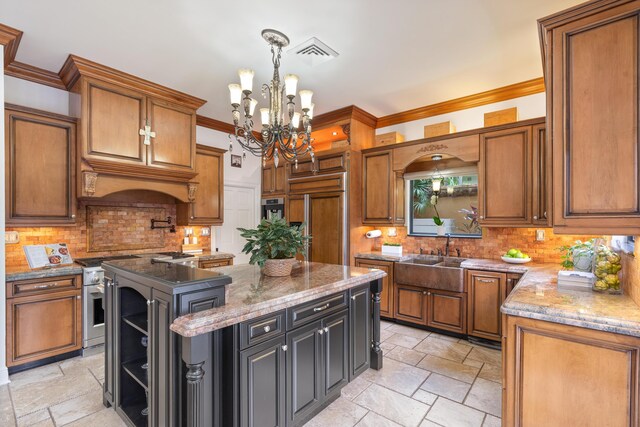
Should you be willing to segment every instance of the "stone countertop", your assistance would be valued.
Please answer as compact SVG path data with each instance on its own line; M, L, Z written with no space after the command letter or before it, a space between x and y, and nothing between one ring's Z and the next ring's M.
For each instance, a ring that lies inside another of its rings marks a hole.
M63 265L55 267L32 269L28 265L12 266L7 266L5 272L5 277L7 282L21 280L38 279L62 276L71 275L82 275L82 266L75 264Z
M400 256L383 254L378 251L373 251L369 252L363 252L355 254L355 258L360 258L365 259L396 262L406 261L411 259L416 255L410 253L404 254Z
M193 254L200 260L207 260L224 259L235 258L235 255L230 253L220 252L203 251L202 253L198 254Z
M171 326L171 330L185 337L191 337L203 334L271 313L345 290L387 276L381 270L361 268L338 265L308 262L301 262L294 269L290 277L271 277L262 275L258 266L244 265L216 268L215 271L231 277L233 281L229 286L225 305L215 308L183 316L176 319Z

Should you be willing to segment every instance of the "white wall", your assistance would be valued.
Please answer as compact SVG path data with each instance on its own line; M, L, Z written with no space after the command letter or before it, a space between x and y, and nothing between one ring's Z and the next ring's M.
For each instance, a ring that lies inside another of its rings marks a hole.
M69 115L69 93L66 91L39 84L9 76L4 76L5 94L5 102L9 103L64 115Z
M381 134L396 131L405 136L405 141L420 139L424 138L424 126L445 121L451 121L455 127L457 132L480 128L484 127L484 113L490 112L513 107L518 107L518 120L523 120L546 116L545 93L540 93L514 99L445 114L377 129L375 134Z
M5 273L5 247L3 243L0 247L0 257L2 261L0 264L0 384L4 384L9 381L8 372L6 365L6 296ZM4 148L0 152L0 187L2 194L0 198L0 237L4 243L5 225L5 189L4 178L5 174L4 169L5 162L4 157ZM0 66L0 119L0 135L1 147L4 147L4 137L5 133L4 126L4 103L5 99L4 84L4 69ZM4 46L0 45L0 64L4 64Z

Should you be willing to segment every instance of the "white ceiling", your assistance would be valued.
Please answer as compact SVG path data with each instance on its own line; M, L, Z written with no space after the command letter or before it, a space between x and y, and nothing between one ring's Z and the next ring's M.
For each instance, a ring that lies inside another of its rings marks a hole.
M294 73L300 76L299 89L313 89L316 114L355 104L378 117L542 76L536 19L581 2L574 0L330 0L310 2L283 0L89 0L0 0L0 22L25 31L16 60L58 72L69 52L208 100L198 113L230 122L227 84L238 80L236 70L243 67L256 69L255 87L269 79L272 71L268 47L259 34L263 28L275 28L288 35L293 47L315 36L340 53L337 59L312 67L290 54L283 55L282 73Z

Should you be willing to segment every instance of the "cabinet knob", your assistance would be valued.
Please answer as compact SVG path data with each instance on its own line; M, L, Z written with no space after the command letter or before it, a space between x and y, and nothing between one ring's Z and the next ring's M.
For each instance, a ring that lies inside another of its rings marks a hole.
M324 330L325 333L328 333L329 332L329 328L327 327L325 327Z
M536 216L535 214L533 217L534 220L537 220L538 218L537 214Z
M547 213L548 212L544 211L543 216L546 220L547 217Z
M392 219L391 215L390 217L389 215L388 220L391 221Z
M76 214L72 214L71 217L73 219L77 218L76 217Z
M155 303L155 300L147 300L147 305L149 306Z
M324 331L325 330L322 329L318 330L318 333L321 335L325 334L324 333Z
M427 291L423 291L423 295L427 295Z
M354 295L350 297L352 298L351 299L355 301L356 300L356 296Z
M190 216L190 220L191 218L193 221L194 217L195 216Z
M479 216L480 219L484 219L484 216L480 215L482 216Z
M281 347L284 352L286 352L288 348L288 346L286 345L284 345Z
M431 295L431 292L427 292L427 295Z
M77 298L75 299L80 300L82 298L81 295L79 295L75 297Z
M271 329L269 325L266 326L265 325L263 329L265 333L269 332Z

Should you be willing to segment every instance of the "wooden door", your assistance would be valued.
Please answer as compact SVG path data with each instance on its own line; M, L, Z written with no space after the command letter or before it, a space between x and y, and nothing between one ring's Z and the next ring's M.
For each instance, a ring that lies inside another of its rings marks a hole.
M300 327L287 334L286 374L287 378L287 401L288 425L297 425L315 409L323 394L322 387L322 337L324 333L321 328L321 322L319 321Z
M21 107L8 106L5 110L5 143L6 225L28 226L67 225L75 223L76 210L75 175L76 153L76 120L71 118Z
M278 337L240 352L240 427L285 426L286 388L285 336Z
M466 334L467 330L466 317L467 317L466 294L440 290L429 289L427 293L427 326L459 333Z
M225 150L199 145L197 147L195 162L195 169L198 174L195 179L198 183L195 202L187 204L178 204L177 209L177 219L178 225L203 225L207 226L216 225L222 225L224 218L224 177L223 162Z
M362 158L363 168L363 192L362 196L363 212L363 223L368 224L389 224L393 223L393 197L395 189L395 175L392 169L392 150L364 154Z
M261 182L262 188L262 194L268 196L275 192L275 169L273 165L267 163L262 169L262 178Z
M82 301L81 290L75 290L7 299L7 366L14 366L78 350L82 347Z
M152 131L156 133L156 137L151 139L148 149L148 165L164 169L186 171L194 171L196 147L196 115L194 110L175 104L149 97L147 101L147 118Z
M82 152L84 158L91 159L108 160L112 162L139 165L147 164L147 150L139 131L144 128L147 113L146 98L143 94L117 86L86 78L84 82L85 87L83 103L82 122Z
M393 318L393 298L394 294L393 289L393 269L394 263L392 262L356 258L355 263L355 267L371 268L375 268L383 271L388 274L382 280L382 290L380 294L381 301L380 302L380 317Z
M274 192L277 193L282 194L286 192L287 174L288 164L280 164L276 169L274 165Z
M551 156L551 150L548 143L545 124L539 124L532 127L532 137L533 135L532 147L532 224L539 226L551 226Z
M471 270L467 270L467 277L468 301L468 334L479 337L497 341L501 341L501 319L500 308L506 296L506 274L502 273Z
M554 184L553 219L554 231L561 233L619 234L632 235L640 233L640 137L638 133L640 60L640 1L611 2L607 7L601 7L602 2L592 2L601 9L595 14L588 8L581 14L573 11L565 17L542 23L543 27L549 27L546 37L548 116L553 148L553 168Z
M480 136L479 189L479 222L484 226L525 226L531 223L531 125L486 133Z
M311 236L309 247L309 261L333 264L343 264L343 252L344 248L343 237L343 223L344 193L340 192L328 193L312 194L308 196L309 200L309 232Z
M640 401L637 394L640 389L638 368L640 364L640 339L633 337L524 318L505 316L505 340L502 348L504 360L504 387L503 424L512 426L640 426Z
M423 325L427 325L427 290L424 288L397 284L394 285L395 293L394 297L395 309L395 319Z
M305 222L305 217L304 196L290 196L288 199L287 207L285 210L285 216L290 224L293 223L301 223Z
M368 283L366 286L350 289L349 311L350 333L349 339L350 341L350 380L352 380L361 373L369 369L370 363L371 333L371 296Z
M324 332L323 345L323 390L324 396L329 395L340 389L349 382L349 313L346 309L341 312L330 316L322 321L322 327Z

